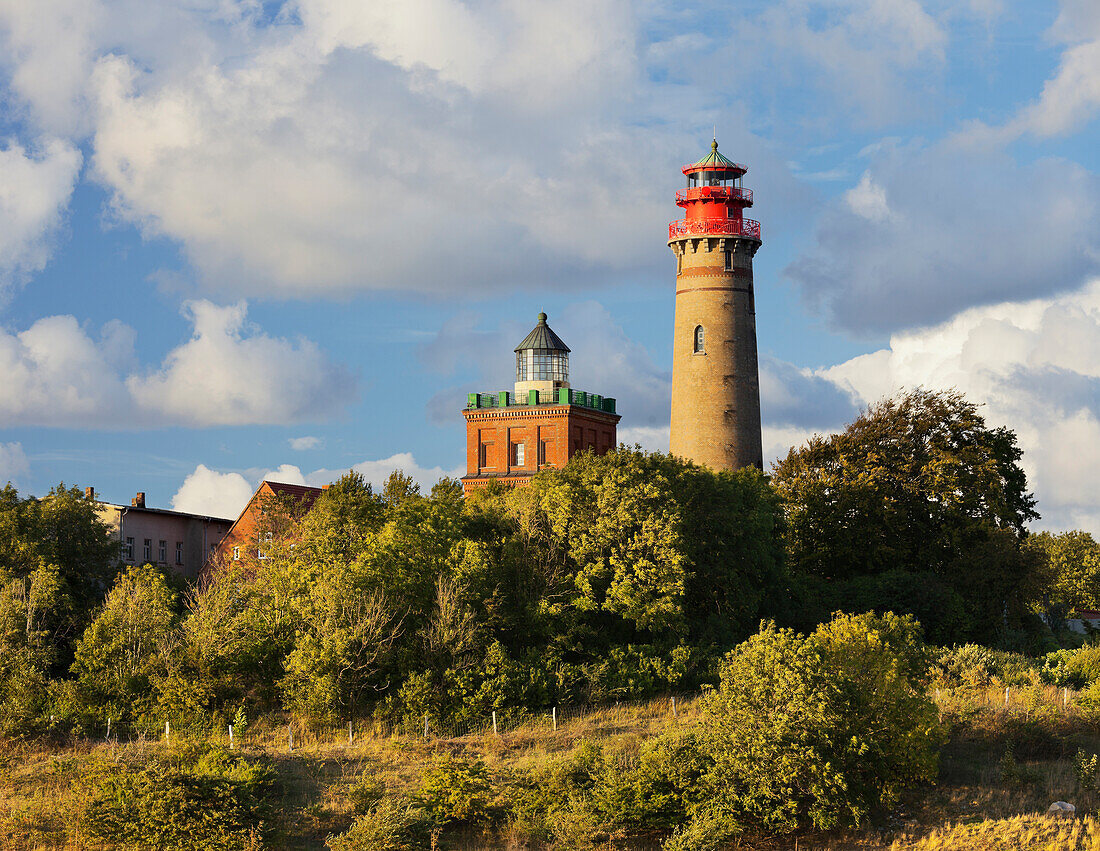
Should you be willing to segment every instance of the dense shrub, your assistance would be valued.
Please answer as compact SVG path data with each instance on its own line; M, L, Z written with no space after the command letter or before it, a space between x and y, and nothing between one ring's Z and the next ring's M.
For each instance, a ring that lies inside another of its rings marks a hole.
M1021 654L998 650L974 644L966 644L940 650L935 661L935 674L941 684L952 686L981 687L992 685L1023 686L1033 683L1038 676L1035 660Z
M487 767L482 759L466 759L448 754L441 754L435 757L422 776L420 789L414 798L438 826L444 826L452 823L475 824L487 822L489 815L489 809L492 790Z
M329 851L419 851L430 847L430 819L427 813L408 800L394 797L382 798L365 813L357 818L349 830L342 834L329 836L326 842Z
M730 654L721 671L721 686L708 699L699 735L700 748L712 763L701 780L704 805L692 819L700 823L717 820L771 832L784 832L810 825L821 828L860 823L872 810L892 803L904 786L934 780L941 741L937 709L926 694L929 660L916 623L911 618L839 615L806 638L770 624ZM680 833L676 847L704 847L697 824Z
M167 849L238 849L249 844L258 845L262 836L268 796L275 774L269 767L246 760L218 747L206 746L178 750L141 766L102 763L91 773L92 795L83 817L84 827L91 835L126 846Z

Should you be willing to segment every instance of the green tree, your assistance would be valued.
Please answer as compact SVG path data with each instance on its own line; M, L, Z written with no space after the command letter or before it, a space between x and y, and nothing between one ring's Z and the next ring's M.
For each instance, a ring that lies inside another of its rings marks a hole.
M169 587L163 574L149 565L131 567L118 578L108 595L103 608L85 632L77 646L72 671L78 681L80 693L86 704L100 710L111 708L114 718L134 719L153 705L152 680L165 670L165 655L169 653L175 637L176 612L176 594Z
M1019 546L1026 522L1037 517L1013 432L1005 428L989 428L975 406L955 391L936 392L920 389L875 403L841 433L826 437L816 436L775 464L773 482L786 503L788 565L803 591L802 603L818 618L828 613L813 605L824 583L849 582L896 572L925 577L929 588L937 589L954 624L931 618L927 625L942 641L966 638L966 628L988 631L991 624L1002 623L1006 606L1018 621L1024 602L1020 591L1035 563ZM897 580L884 584L861 582L872 598L887 596ZM954 614L961 605L965 618Z
M935 779L941 736L936 707L926 694L929 659L917 624L911 617L840 614L807 637L769 624L730 654L722 668L720 687L707 698L698 743L710 763L695 803L694 825L687 826L673 848L706 848L727 837L712 834L720 823L732 832L746 827L778 834L809 826L824 828L861 823L874 810L892 804L904 787Z
M1056 534L1044 532L1029 536L1027 546L1042 562L1040 586L1035 589L1035 598L1043 603L1045 609L1064 617L1068 612L1100 609L1100 546L1090 533L1075 530Z

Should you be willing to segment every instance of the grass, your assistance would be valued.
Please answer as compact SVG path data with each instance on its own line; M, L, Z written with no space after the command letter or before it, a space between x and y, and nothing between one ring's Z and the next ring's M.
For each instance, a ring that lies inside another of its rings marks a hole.
M746 849L877 849L884 851L937 851L941 849L1100 849L1100 823L1096 818L1097 795L1078 791L1072 760L1079 748L1091 754L1100 751L1098 728L1076 710L1071 700L1063 708L1061 689L1036 689L1005 707L1002 687L941 692L938 699L952 734L942 756L939 782L933 787L911 791L896 810L861 832L849 834L811 834L741 845ZM699 714L697 701L679 701L675 717L668 699L561 714L556 732L547 715L493 734L491 728L459 736L425 739L360 728L349 745L346 730L295 728L295 749L289 751L286 727L260 721L236 741L239 754L269 764L277 774L267 847L291 849L323 849L328 835L346 830L355 818L356 791L365 777L381 779L392 793L417 789L423 767L440 751L483 758L492 774L524 773L572 753L583 741L601 742L622 757L637 753L643 741L671 725L690 725ZM107 763L137 764L184 743L174 733L172 743L141 740L127 743L57 742L0 743L0 849L105 849L81 829L81 815L90 798L89 766ZM442 848L473 849L535 847L517 826L506 826L493 836L456 834L443 837ZM1042 815L1055 799L1076 803L1081 818L1065 820ZM657 849L657 839L638 841L613 840L605 849ZM1008 749L1017 768L1007 777L1002 766Z

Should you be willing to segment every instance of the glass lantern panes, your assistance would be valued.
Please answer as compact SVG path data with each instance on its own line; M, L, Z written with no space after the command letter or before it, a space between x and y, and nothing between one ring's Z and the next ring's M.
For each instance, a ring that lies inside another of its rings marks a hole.
M556 381L563 382L568 381L568 353L549 349L527 349L516 353L517 366L516 381Z

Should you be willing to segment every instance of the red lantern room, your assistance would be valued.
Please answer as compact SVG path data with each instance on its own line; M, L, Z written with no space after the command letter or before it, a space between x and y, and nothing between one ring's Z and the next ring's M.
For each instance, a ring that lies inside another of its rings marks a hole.
M746 166L733 162L718 152L718 142L714 140L708 156L698 162L685 166L682 170L687 178L687 188L676 193L676 204L685 210L685 218L669 224L669 240L696 234L745 237L760 241L760 223L743 217L743 209L753 205L753 191L742 187L742 179L747 170Z

